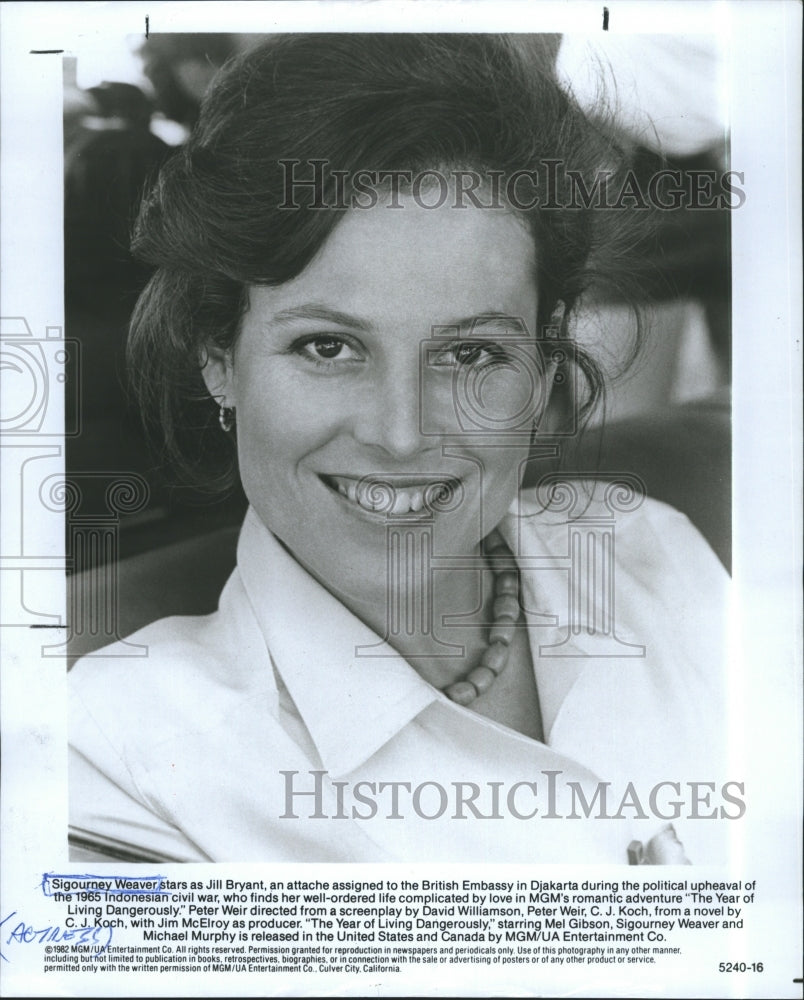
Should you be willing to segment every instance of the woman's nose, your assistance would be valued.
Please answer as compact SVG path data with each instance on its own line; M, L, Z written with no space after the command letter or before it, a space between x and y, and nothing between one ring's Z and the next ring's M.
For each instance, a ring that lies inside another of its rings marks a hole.
M394 369L373 380L370 386L365 386L359 391L366 394L359 400L354 428L354 436L362 444L380 449L390 457L396 459L409 458L432 443L422 432L420 420L421 406L420 393L421 389L418 368L411 365L404 370Z

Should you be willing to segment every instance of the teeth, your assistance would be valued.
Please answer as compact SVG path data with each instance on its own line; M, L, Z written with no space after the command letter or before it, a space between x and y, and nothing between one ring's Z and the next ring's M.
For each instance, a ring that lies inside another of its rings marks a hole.
M408 513L411 508L411 501L410 494L405 490L401 490L396 493L390 513L397 514Z
M383 511L395 515L420 512L425 507L424 500L425 486L412 486L396 489L390 506L386 488L382 486L375 490L364 481L359 490L355 480L343 480L332 477L332 481L340 494L369 512ZM430 490L434 498L439 494L436 490ZM443 486L444 491L448 488Z

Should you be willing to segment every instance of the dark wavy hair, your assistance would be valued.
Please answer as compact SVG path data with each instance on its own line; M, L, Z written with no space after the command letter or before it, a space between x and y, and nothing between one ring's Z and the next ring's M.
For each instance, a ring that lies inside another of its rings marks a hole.
M171 461L184 476L213 490L230 484L235 468L229 437L214 428L217 406L210 399L200 373L207 345L228 349L236 340L250 285L280 285L304 270L343 216L343 209L314 208L312 189L298 191L298 209L281 208L286 197L284 161L326 160L330 176L351 177L360 171L469 169L506 176L551 161L561 162L554 202L568 204L566 170L577 171L589 188L602 168L615 177L629 166L610 129L585 115L558 85L553 70L554 36L505 36L482 34L300 34L275 37L224 66L205 98L198 123L186 145L165 164L142 206L133 241L134 254L157 269L141 296L132 319L128 346L129 370L144 414L151 417ZM621 300L632 301L641 235L633 229L636 214L589 207L547 207L514 210L528 222L536 247L540 330L563 302L563 335L582 295L597 286ZM580 414L589 413L602 393L605 378L596 360L579 348L574 356L586 386ZM327 179L327 205L337 202Z

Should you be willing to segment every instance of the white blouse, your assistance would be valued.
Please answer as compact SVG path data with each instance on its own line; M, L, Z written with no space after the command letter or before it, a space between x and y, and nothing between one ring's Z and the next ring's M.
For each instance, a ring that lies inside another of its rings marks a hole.
M148 645L148 657L131 657L115 644L79 662L71 672L70 824L78 836L110 838L162 856L185 861L372 861L627 862L631 841L646 843L671 819L692 863L723 861L723 842L740 797L724 768L723 671L727 574L685 516L653 500L613 517L598 491L584 508L582 524L611 537L613 573L579 560L578 522L545 512L532 494L523 492L500 527L517 559L546 743L537 742L448 700L306 572L249 510L238 542L238 562L211 616L166 618L141 629L130 641ZM614 600L613 628L607 627L606 608Z

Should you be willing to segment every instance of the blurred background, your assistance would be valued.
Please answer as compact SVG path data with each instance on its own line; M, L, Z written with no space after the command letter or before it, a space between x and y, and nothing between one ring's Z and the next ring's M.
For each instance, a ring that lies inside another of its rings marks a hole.
M148 449L127 388L124 355L128 317L149 274L128 253L129 236L143 190L166 157L187 139L204 93L218 68L230 57L268 37L256 34L158 34L94 46L64 59L65 278L66 334L81 343L81 364L68 377L80 382L82 433L67 439L67 476L91 474L81 487L91 507L103 508L108 473L134 472L147 482L148 501L119 518L118 555L123 558L239 523L246 503L239 492L222 499L171 483L170 473ZM728 208L661 212L652 249L650 333L643 355L628 374L614 382L608 398L605 429L598 415L577 459L582 468L639 471L652 494L686 511L728 566L730 555L730 229ZM712 39L680 36L614 36L604 39L553 35L538 48L549 53L562 84L592 110L603 88L617 101L619 138L633 150L638 173L646 181L658 168L723 171L729 167L728 130L720 83L720 58ZM617 369L618 331L627 339L630 321L627 306L604 293L580 315L575 334Z
M110 474L135 473L146 481L148 500L136 510L119 516L118 555L123 558L242 519L246 501L239 492L221 499L173 482L171 472L149 448L128 385L125 367L125 344L130 313L150 274L129 253L130 236L142 194L166 157L185 142L197 117L201 100L216 71L226 60L264 37L260 35L194 34L162 34L109 40L64 59L65 311L67 336L81 342L81 364L67 376L80 381L81 433L66 440L67 475L80 476L84 512L101 516Z

